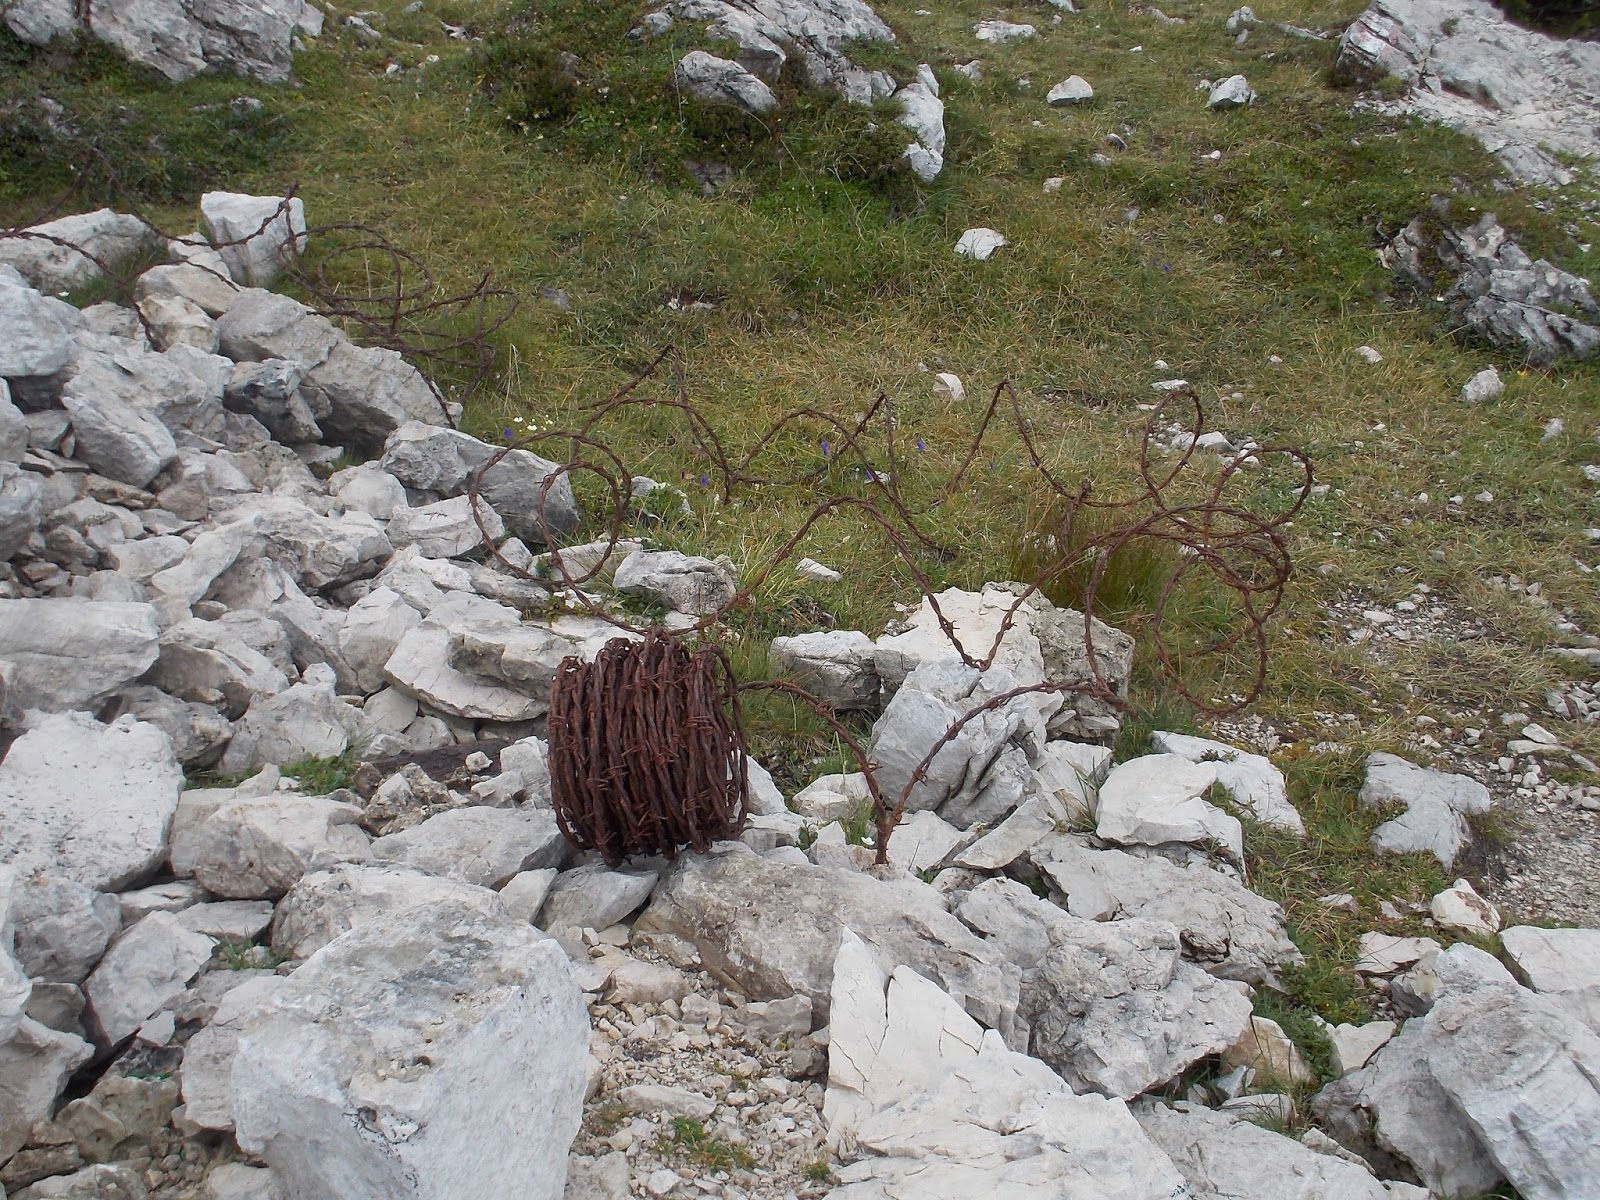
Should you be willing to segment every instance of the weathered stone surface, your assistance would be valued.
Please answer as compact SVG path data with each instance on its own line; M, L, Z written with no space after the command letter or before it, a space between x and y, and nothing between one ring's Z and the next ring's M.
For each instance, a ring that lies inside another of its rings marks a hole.
M303 305L287 296L257 288L248 288L240 291L218 322L220 352L236 362L258 362L270 360L287 360L310 367L325 360L336 347L345 341L344 335L328 319L312 313Z
M76 1171L69 1175L54 1176L39 1180L24 1190L15 1194L15 1200L147 1200L148 1192L138 1173L121 1164L95 1164Z
M305 797L292 794L234 801L219 808L191 833L185 833L185 857L192 865L193 877L212 894L235 899L278 899L307 873L324 870L337 863L366 858L368 840L357 826L362 811L355 806L320 797Z
M345 933L392 914L445 904L470 904L488 916L508 908L494 891L403 866L351 861L301 876L278 905L272 921L272 950L293 959L307 958Z
M1306 1061L1295 1043L1275 1020L1252 1014L1240 1039L1221 1053L1221 1065L1224 1071L1244 1067L1255 1073L1250 1086L1259 1092L1272 1087L1286 1092L1293 1088L1319 1083L1319 1077Z
M145 301L155 299L181 299L194 304L214 320L225 313L239 294L239 287L233 282L219 256L214 266L192 261L152 267L141 275L135 285L135 298L142 306Z
M1535 991L1564 1004L1592 1029L1600 1034L1600 931L1588 929L1548 929L1530 926L1516 926L1504 930L1499 938L1512 971L1523 984Z
M710 104L734 106L752 114L766 113L777 107L777 98L766 84L738 63L696 50L684 55L675 66L673 75L676 86L688 95Z
M738 584L730 565L701 557L685 555L676 551L642 551L628 556L617 569L613 583L615 590L624 594L635 595L662 605L671 611L699 616L715 612L726 606L738 591Z
M186 701L215 706L231 719L241 718L253 703L283 692L289 687L287 675L269 657L240 640L239 622L207 621L196 618L177 622L161 635L159 659L145 678L165 692Z
M306 365L279 359L270 359L263 362L235 364L224 392L224 406L231 412L246 414L260 421L276 440L287 444L321 441L322 433L314 411L299 388L307 370Z
M1214 111L1221 111L1251 105L1258 98L1243 74L1234 74L1211 87L1206 107Z
M773 639L768 650L773 669L792 676L795 682L838 711L876 711L879 705L880 682L875 663L875 649L872 640L860 631L827 631Z
M0 861L22 873L53 872L96 891L117 891L153 874L165 856L166 841L183 777L166 738L157 728L124 716L107 727L80 712L49 715L31 722L0 763L0 808L7 813L5 838L0 841Z
M547 811L469 807L436 814L411 829L377 838L370 847L373 860L396 863L460 882L495 888L501 886L521 871L559 865L567 849L553 816Z
M1024 969L1019 1015L1030 1028L1028 1050L1054 1068L1076 1091L1128 1098L1170 1079L1204 1056L1218 1053L1238 1041L1250 1018L1250 1003L1239 991L1181 960L1178 930L1164 923L1133 918L1104 923L1081 920L1036 897L1015 880L992 879L971 890L958 908L960 919L986 935L1010 962Z
M1201 798L1216 780L1216 767L1210 762L1193 763L1178 754L1140 756L1114 767L1098 790L1096 836L1115 843L1150 846L1177 843L1217 849L1236 862L1243 862L1243 834L1240 822Z
M147 1142L166 1125L178 1100L179 1086L174 1078L143 1078L122 1074L113 1070L100 1078L88 1095L69 1101L56 1117L56 1127L73 1135L77 1146L89 1163L105 1162L118 1156L118 1148L131 1141L136 1145Z
M71 417L77 442L76 455L100 474L135 487L144 488L165 468L177 460L177 448L170 432L157 418L112 396L86 393L64 395L63 402Z
M569 1145L578 1128L585 1083L588 1021L561 948L532 929L459 902L449 901L379 919L323 948L262 1000L259 1014L240 1038L231 1076L237 1140L273 1168L290 1196L413 1196L421 1200L482 1200L489 1195L561 1200Z
M1600 140L1593 127L1594 97L1600 93L1600 54L1590 42L1549 36L1517 25L1497 6L1484 0L1377 0L1349 26L1340 40L1336 71L1363 80L1392 77L1410 85L1410 92L1385 107L1418 113L1476 137L1517 178L1557 187L1573 181L1573 172L1560 161L1559 154L1600 157Z
M1017 969L976 938L942 907L936 892L915 880L884 882L864 874L822 867L776 864L741 847L701 856L682 856L660 884L648 909L635 924L636 931L674 934L695 943L708 971L755 999L776 999L802 993L810 998L821 1020L825 1020L832 979L833 947L842 928L854 930L885 963L906 964L937 980L979 1021L1006 1034L1012 1030L1018 983ZM803 939L792 936L796 927L814 931Z
M924 758L939 746L923 778L910 788L907 811L933 810L957 827L1000 819L1021 800L1031 777L1023 748L1036 748L1044 742L1043 717L1027 694L969 719L952 740L940 744L953 723L1019 685L1016 677L1004 668L992 667L985 673L958 663L932 661L917 667L895 694L874 726L868 752L878 767L878 782L886 797L899 798ZM1016 750L1030 779L1011 789L989 787L1001 773L994 768L1008 750Z
M1073 75L1052 87L1047 95L1047 103L1052 107L1062 108L1086 103L1094 98L1094 90L1088 81L1077 75Z
M450 663L456 669L501 681L518 690L547 699L558 668L564 659L577 653L578 648L569 640L542 626L485 623L453 626L450 633Z
M104 277L101 263L116 269L155 244L155 233L141 218L104 208L93 212L71 215L29 227L21 234L0 241L0 263L14 268L38 291L49 296L78 290Z
M840 1169L832 1200L873 1200L884 1197L965 1197L991 1194L1013 1200L1046 1200L1067 1195L1104 1200L1167 1200L1184 1192L1182 1180L1164 1154L1149 1142L1120 1100L1072 1094L1044 1063L1007 1049L997 1033L983 1030L953 998L907 965L886 973L870 948L846 928L832 971L829 1083L825 1106L830 1141L855 1161Z
M1151 734L1152 747L1161 753L1178 755L1192 762L1208 762L1214 766L1217 782L1229 792L1235 803L1252 814L1258 822L1285 830L1298 836L1305 836L1304 821L1288 799L1286 782L1282 772L1263 755L1251 754L1220 742L1187 735L1157 731Z
M1181 868L1159 857L1141 858L1114 850L1091 850L1068 838L1054 838L1033 847L1032 860L1066 896L1066 909L1074 916L1100 921L1137 917L1169 924L1178 929L1185 957L1219 978L1276 987L1280 969L1302 962L1301 954L1287 936L1284 909L1220 872L1197 862Z
M1025 854L1033 845L1056 831L1057 817L1042 797L1034 796L1027 800L997 826L960 852L954 859L955 865L986 871L1000 871Z
M37 982L81 983L103 954L110 939L122 929L120 906L116 896L103 894L60 876L40 873L17 878L12 890L10 921L15 927L15 954L28 976Z
M0 327L7 331L0 343L0 378L54 376L67 366L73 355L72 333L82 325L82 318L76 309L58 299L41 295L37 290L23 285L18 275L0 273Z
M576 529L580 518L569 479L562 475L551 482L546 496L540 492L558 465L526 451L492 447L461 432L426 423L427 417L402 425L388 436L383 448L382 468L408 487L452 497L464 495L474 474L482 471L478 494L501 517L510 533L526 542L543 544L545 525L557 538ZM574 569L571 548L565 552L569 571Z
M348 610L338 634L339 648L363 692L374 692L383 686L385 665L405 635L422 623L422 616L397 593L386 587L376 587Z
M894 830L889 846L890 863L915 874L929 870L944 862L950 853L971 839L971 835L954 827L931 811L909 813Z
M654 891L659 877L656 872L627 872L610 870L599 864L588 864L562 874L554 881L543 904L538 920L539 927L552 931L589 928L599 930L615 924L643 905Z
M1497 909L1475 891L1466 879L1458 879L1451 887L1435 895L1430 902L1430 910L1434 920L1441 928L1454 933L1471 936L1490 937L1499 931L1500 915Z
M532 720L548 711L548 699L524 694L498 682L456 670L451 664L449 630L427 622L405 634L383 667L384 677L398 689L441 712L470 719L509 722Z
M441 401L418 370L394 351L379 347L359 347L342 339L307 374L303 388L313 408L327 413L318 420L326 438L364 453L378 452L389 435L412 421L439 421L445 417Z
M336 517L324 517L297 500L282 496L262 497L251 505L252 514L260 517L259 533L265 539L266 555L311 592L372 573L394 550L378 523L361 512L348 512Z
M211 957L214 939L185 928L174 914L154 911L116 938L83 987L89 1000L91 1016L102 1044L114 1045L137 1030L140 1024L180 993Z
M387 523L386 529L389 539L396 547L415 546L420 553L431 558L452 558L467 554L488 542L495 543L504 535L505 527L500 518L486 502L474 505L470 497L461 496L426 505L398 510Z
M1392 1039L1397 1029L1394 1021L1375 1021L1360 1025L1340 1024L1327 1031L1332 1050L1332 1066L1341 1075L1347 1075L1365 1066L1378 1051Z
M15 665L8 677L8 699L23 709L34 708L52 712L93 707L140 676L157 660L159 633L155 611L150 605L58 599L0 600L0 656Z
M1465 816L1487 812L1491 802L1486 787L1467 776L1427 770L1391 754L1379 753L1370 756L1360 799L1367 806L1380 809L1402 806L1405 812L1380 826L1373 834L1374 847L1390 853L1433 853L1447 870L1471 839Z
M1550 365L1565 358L1588 359L1600 348L1600 304L1593 296L1588 281L1559 269L1544 259L1533 260L1510 237L1491 212L1466 229L1450 226L1447 201L1435 198L1435 211L1408 224L1384 252L1385 262L1406 282L1442 300L1468 329L1493 344L1517 350L1537 365Z
M916 80L899 89L894 96L902 111L896 122L911 132L915 140L906 150L904 156L915 175L924 182L933 182L943 170L946 142L946 132L944 124L944 108L937 79L929 64L919 64Z
M361 727L359 713L338 696L330 684L301 682L276 695L258 697L237 724L234 735L221 760L222 771L235 774L256 770L270 764L287 765L315 757L336 757L344 752Z
M249 287L265 287L271 284L288 264L304 252L306 229L304 202L299 198L256 196L224 192L208 192L201 196L200 205L204 230L220 254L234 282Z
M209 1022L194 1034L185 1047L181 1073L181 1086L186 1120L201 1129L232 1132L233 1124L231 1070L241 1034L251 1025L261 1000L281 986L283 977L271 974L260 974L244 980L221 996Z
M1389 1200L1389 1192L1365 1167L1307 1149L1295 1140L1231 1115L1181 1101L1171 1107L1156 1100L1142 1100L1131 1108L1142 1129L1180 1170L1198 1198L1240 1200Z

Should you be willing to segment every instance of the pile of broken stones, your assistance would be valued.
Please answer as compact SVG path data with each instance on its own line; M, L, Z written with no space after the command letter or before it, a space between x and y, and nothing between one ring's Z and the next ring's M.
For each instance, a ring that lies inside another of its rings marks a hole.
M0 1190L18 1198L269 1200L893 1197L1369 1197L1471 1194L1508 1178L1527 1198L1593 1195L1600 1096L1600 949L1591 930L1505 930L1506 966L1470 945L1369 937L1357 967L1383 989L1397 1021L1328 1029L1340 1075L1313 1104L1319 1124L1296 1139L1275 1132L1313 1076L1292 1042L1251 1003L1299 959L1278 906L1248 890L1241 813L1297 836L1306 832L1271 761L1206 739L1161 733L1150 754L1112 766L1113 707L1088 695L1025 693L969 722L913 785L917 764L956 719L1017 686L1090 679L1083 617L1003 584L937 598L963 645L982 658L1014 613L986 671L965 664L927 603L880 637L842 630L776 640L773 660L835 707L876 716L869 749L885 792L910 798L883 868L851 836L868 795L862 775L826 775L787 798L756 763L744 836L704 854L607 867L574 851L556 828L541 723L556 665L618 635L485 554L534 569L542 531L572 532L580 515L554 464L519 450L482 477L480 521L465 490L494 449L447 426L428 382L393 352L356 346L332 323L263 285L303 235L303 214L277 200L212 194L201 203L206 227L138 279L138 310L55 300L99 268L67 241L105 261L149 248L149 230L112 212L69 218L47 239L0 242L0 555L0 668L10 743L0 773ZM1485 798L1462 778L1375 758L1366 800L1393 813L1378 848L1452 856ZM643 595L676 618L717 611L737 589L733 566L627 543L613 547L593 593ZM353 751L364 761L353 787L313 796L283 768ZM1462 884L1434 903L1440 930L1482 934L1493 913ZM1125 688L1133 643L1097 621L1089 639L1105 683ZM572 575L600 561L604 545L561 550ZM233 787L185 787L206 769L243 780ZM367 462L332 472L337 447Z

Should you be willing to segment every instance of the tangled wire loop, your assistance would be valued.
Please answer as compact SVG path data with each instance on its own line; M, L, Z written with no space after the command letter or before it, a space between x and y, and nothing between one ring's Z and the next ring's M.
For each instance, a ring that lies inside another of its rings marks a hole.
M716 841L738 837L744 826L748 776L735 679L721 648L709 645L693 652L663 631L649 631L641 641L612 640L590 664L571 657L562 663L553 685L547 730L557 819L565 836L580 848L595 850L613 868L629 856L662 854L670 858L684 845L702 853Z

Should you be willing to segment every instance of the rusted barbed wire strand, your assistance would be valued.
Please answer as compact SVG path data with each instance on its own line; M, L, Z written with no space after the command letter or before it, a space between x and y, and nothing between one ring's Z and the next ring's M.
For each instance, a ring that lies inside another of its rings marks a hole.
M894 446L895 410L891 396L880 394L866 413L851 421L809 406L784 413L737 460L729 455L714 426L688 396L681 357L665 350L607 398L592 405L576 430L546 430L510 440L475 473L468 485L475 515L487 539L489 529L479 493L482 480L516 451L568 445L567 460L544 459L540 505L560 480L586 471L601 477L614 500L601 562L579 576L568 572L542 510L537 515L555 572L544 580L498 556L505 567L547 587L569 589L579 605L626 636L694 638L714 629L730 612L748 604L780 565L790 561L811 529L824 518L850 510L881 536L920 591L942 633L964 664L987 671L1030 600L1060 575L1089 568L1083 599L1085 655L1090 678L1080 683L1049 683L1020 687L988 701L951 724L896 797L884 797L868 754L825 705L804 689L784 681L750 681L733 691L781 691L806 703L831 726L866 775L876 814L879 863L886 862L889 838L935 758L974 719L1023 695L1059 693L1090 697L1125 712L1129 704L1107 683L1094 632L1097 595L1114 555L1136 541L1173 544L1183 560L1162 588L1149 626L1157 658L1174 687L1197 708L1210 713L1234 711L1260 696L1267 674L1267 623L1278 609L1292 569L1286 529L1311 492L1311 463L1303 453L1288 447L1256 448L1224 465L1205 495L1182 503L1167 497L1193 458L1206 415L1198 395L1189 387L1167 395L1145 421L1137 462L1137 485L1130 496L1100 499L1089 481L1070 487L1048 468L1016 391L1007 380L996 387L957 466L928 511L951 502L1005 414L1059 509L1053 553L1007 607L987 648L967 647L941 605L932 578L919 561L919 552L948 555L901 498ZM853 459L880 488L875 498L832 495L813 506L760 570L747 577L726 605L669 634L614 614L582 588L616 552L631 506L631 475L602 435L605 422L633 408L654 408L681 415L697 452L708 460L708 479L725 503L744 487L814 484L832 464L788 475L766 474L757 464L786 431L810 421L839 442L838 459ZM1244 695L1223 702L1202 700L1185 682L1164 629L1170 605L1182 584L1202 570L1239 600L1241 626L1186 654L1190 661L1248 646L1255 654L1255 673ZM1266 516L1224 498L1248 458L1262 464L1273 458L1288 458L1300 475L1290 505ZM1181 449L1158 469L1156 435L1169 411L1186 402L1190 435ZM1092 512L1128 515L1108 529L1079 537L1083 517ZM881 420L888 467L877 467L866 445L868 428ZM652 395L642 389L670 365L669 395ZM607 459L579 456L579 448Z

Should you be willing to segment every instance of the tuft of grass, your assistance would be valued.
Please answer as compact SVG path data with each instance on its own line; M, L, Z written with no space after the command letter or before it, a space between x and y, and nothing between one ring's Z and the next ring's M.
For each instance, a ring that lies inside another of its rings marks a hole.
M301 791L310 795L325 795L332 791L350 786L357 763L354 753L347 752L338 756L328 757L313 757L282 767L281 772L284 776L295 779L300 783Z
M704 1170L754 1170L757 1165L755 1158L743 1147L715 1137L706 1131L702 1122L695 1118L674 1117L671 1124L671 1133L663 1133L656 1146L659 1153L681 1158Z

